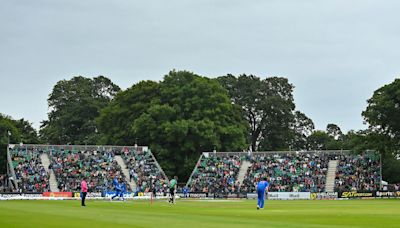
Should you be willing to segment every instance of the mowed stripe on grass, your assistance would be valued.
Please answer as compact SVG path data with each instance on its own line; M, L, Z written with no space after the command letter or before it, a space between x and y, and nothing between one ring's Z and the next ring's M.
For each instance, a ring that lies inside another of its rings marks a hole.
M183 227L187 228L204 227L258 227L262 226L273 227L399 227L400 221L400 200L358 200L336 201L267 201L265 210L256 211L256 200L244 200L235 202L229 201L222 201L205 202L194 200L178 200L176 205L170 205L164 201L156 201L152 205L147 201L129 201L122 203L117 203L105 201L88 201L86 209L79 206L80 201L0 201L0 227L140 227Z

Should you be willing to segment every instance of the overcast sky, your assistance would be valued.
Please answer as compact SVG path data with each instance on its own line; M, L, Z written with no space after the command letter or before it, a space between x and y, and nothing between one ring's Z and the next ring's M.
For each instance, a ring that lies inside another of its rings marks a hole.
M90 77L104 75L124 89L141 80L159 80L172 69L187 70L209 77L214 77L231 73L237 75L243 73L254 74L263 78L270 76L285 76L295 85L295 102L298 109L310 117L319 129L324 129L328 123L336 123L344 130L366 128L360 113L366 108L366 100L371 97L375 90L400 76L400 0L323 0L253 0L249 1L215 0L178 1L174 0L144 1L122 0L34 0L0 0L0 113L29 120L37 129L41 121L47 118L47 97L57 81L79 75Z

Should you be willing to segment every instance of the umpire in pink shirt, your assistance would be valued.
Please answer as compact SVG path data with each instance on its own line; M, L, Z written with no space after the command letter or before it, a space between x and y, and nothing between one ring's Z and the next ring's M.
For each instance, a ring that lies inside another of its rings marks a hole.
M84 180L87 178L83 177L81 184L81 206L86 206L85 204L85 200L87 193L88 189L87 182Z

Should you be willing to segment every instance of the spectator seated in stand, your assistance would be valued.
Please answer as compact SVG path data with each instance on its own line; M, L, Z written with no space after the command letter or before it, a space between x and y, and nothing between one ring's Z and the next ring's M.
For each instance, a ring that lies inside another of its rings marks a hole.
M372 153L368 153L360 155L341 155L336 158L339 160L335 181L335 191L374 191L379 190L381 178L379 174L380 172L380 166L379 155Z
M241 158L236 155L226 155L222 156L214 155L210 155L210 157L203 156L200 162L197 167L196 167L192 176L188 183L188 186L191 192L199 192L212 193L217 192L230 193L237 192L239 187L237 182L237 178L241 163Z
M268 176L270 185L269 191L282 192L323 192L325 189L325 184L328 164L329 160L326 155L318 153L267 153L260 155L254 155L251 159L251 165L247 171L241 187L241 191L248 192L256 192L256 185L263 176Z
M42 164L40 157L41 152L35 149L14 148L16 149L10 149L10 153L14 169L18 184L18 190L22 192L42 192L49 191L49 173L45 169Z
M139 147L81 146L35 145L23 146L14 145L15 149L11 151L14 168L18 181L23 192L49 191L49 174L42 165L40 155L44 153L48 154L50 162L49 166L49 170L53 170L57 181L59 190L66 191L79 192L82 177L86 178L89 192L100 192L113 190L112 181L112 176L117 176L121 178L127 187L127 191L133 191L127 182L134 180L140 189L140 192L149 192L151 185L159 192L166 193L168 180L160 168L152 155L150 150ZM127 179L122 171L120 166L115 159L116 154L121 156L127 166L130 177Z
M112 190L113 188L111 182L114 175L122 177L122 179L130 192L131 190L129 185L125 183L125 179L120 167L114 159L115 153L111 150L106 151L102 150L92 150L84 151L59 149L61 150L51 150L51 165L54 171L59 186L58 186L61 191L80 191L80 182L83 176L86 178L89 192L100 192L106 190Z
M158 167L152 155L150 150L145 150L141 147L135 148L124 148L121 153L121 155L129 171L130 179L133 179L139 187L136 191L139 192L149 192L152 185L155 189L156 193L168 193L167 184L167 179Z

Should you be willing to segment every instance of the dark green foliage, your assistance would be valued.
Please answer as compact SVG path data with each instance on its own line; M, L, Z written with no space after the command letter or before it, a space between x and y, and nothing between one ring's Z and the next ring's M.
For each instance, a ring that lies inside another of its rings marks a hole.
M308 149L311 150L320 150L335 149L339 149L337 148L328 148L328 147L334 139L333 137L329 135L324 131L316 130L318 131L315 131L309 136L307 140L308 142Z
M45 142L53 144L95 144L97 140L95 118L99 116L99 111L107 105L120 89L120 88L111 82L108 78L101 76L92 79L78 76L68 80L63 80L58 82L54 87L52 92L49 96L48 101L50 111L48 114L48 120L42 122L40 134Z
M248 135L253 150L282 150L291 148L296 149L304 149L305 133L308 130L299 128L313 128L313 122L303 114L294 112L295 106L293 96L293 85L289 83L286 78L278 77L271 77L263 80L256 76L243 74L237 77L230 75L216 78L228 91L232 101L234 103L241 107L243 112L243 118L248 121L249 131Z
M383 156L382 161L383 167L382 174L383 180L387 181L390 183L400 183L400 160L396 159L396 157L394 156Z
M340 138L344 135L343 134L341 130L340 127L335 124L328 124L326 128L326 130L327 134L331 136L335 139L342 139Z
M342 148L346 150L351 150L356 153L362 153L366 150L374 148L370 146L372 145L368 142L367 138L369 134L369 130L364 130L356 131L350 130L352 131L347 132L347 134L343 134L341 142L342 142Z
M32 124L27 121L23 119L15 120L8 116L4 115L0 113L0 144L7 144L8 142L8 130L10 133L10 137L9 135L10 143L38 143L40 142L36 131L32 126Z
M390 84L384 86L375 91L372 97L367 101L368 105L365 111L361 112L366 122L370 125L370 129L376 132L384 134L394 138L400 139L400 79L396 79L395 81Z
M202 151L211 151L215 147L219 150L225 151L234 150L242 150L246 145L246 124L242 119L240 109L231 103L226 91L216 81L185 71L172 71L159 83L148 81L143 81L118 94L108 107L102 110L100 116L97 120L101 136L102 142L125 145L132 145L137 137L141 145L149 145L163 168L169 176L178 175L181 180L186 180L190 174Z
M138 118L153 104L160 104L160 90L158 82L148 81L141 81L130 88L124 91L119 92L115 98L107 107L102 110L100 115L97 119L100 135L101 135L100 144L121 145L133 145L135 142L135 138L142 138L141 133L134 135L132 128L133 122Z
M240 112L231 104L226 92L218 83L207 78L201 77L190 72L182 71L171 71L160 84L160 104L154 104L142 114L139 118L134 121L133 128L135 135L140 135L144 143L150 145L164 169L169 177L176 173L183 180L187 179L202 151L211 151L214 146L221 151L240 150L245 147L245 142L246 128L244 123L241 119Z
M294 121L291 126L292 132L290 147L292 147L289 149L298 150L304 150L308 149L308 144L307 140L309 136L313 133L314 129L314 122L303 113L299 111L296 111L294 115Z
M395 81L382 87L375 91L372 97L367 101L368 105L366 109L362 114L365 120L369 125L369 133L366 139L366 143L369 145L370 149L374 149L381 153L383 160L383 179L393 183L400 182L400 161L395 159L400 153L400 79L396 79Z

